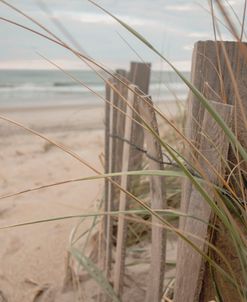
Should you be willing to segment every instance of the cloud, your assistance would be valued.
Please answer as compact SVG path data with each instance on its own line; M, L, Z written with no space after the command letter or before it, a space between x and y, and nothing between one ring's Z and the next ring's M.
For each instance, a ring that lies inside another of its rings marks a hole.
M184 45L183 48L184 50L189 51L193 50L193 45Z
M101 23L105 24L110 25L116 22L113 18L109 17L108 15L102 14L91 13L83 12L71 12L57 11L53 13L53 16L56 18L63 19L67 19L83 23L90 23L94 24Z
M176 61L172 61L172 64L180 71L190 71L191 69L191 61L187 60L180 60ZM154 70L158 70L163 69L161 70L169 71L174 70L171 67L166 64L165 63L162 67L160 62L156 62L152 63L152 69Z
M178 62L179 69L190 69L189 64L181 60L189 60L191 47L190 44L199 39L209 38L211 30L208 25L211 21L210 16L206 15L199 6L191 0L187 1L183 0L158 0L154 1L146 0L127 1L104 0L104 5L118 17L141 32L153 45L159 49L164 49L164 53L170 55L172 59ZM123 30L115 20L90 5L86 5L87 1L75 0L44 0L47 4L52 15L57 18L78 41L84 46L90 55L100 61L109 63L108 66L126 65L135 55L120 39L115 32L118 31L126 36L127 41L138 51L145 60L153 61L157 59L145 46L127 32ZM0 37L7 40L4 44L5 47L0 51L0 67L25 68L30 66L30 68L49 68L49 64L41 60L35 60L37 57L33 50L38 50L42 53L46 53L49 57L60 59L65 59L56 63L69 65L73 68L76 68L76 63L66 60L67 53L63 50L51 43L24 31L17 31L12 27L7 24L0 24ZM12 0L19 6L23 5L23 10L38 20L47 27L56 32L58 31L49 20L49 16L33 4L38 1L28 0L22 1L16 0ZM22 22L19 17L13 17L14 20ZM6 11L5 16L11 17L10 12ZM203 3L208 1L202 0Z
M72 20L77 22L91 24L108 25L112 25L117 24L116 20L115 20L111 17L105 14L100 13L86 12L73 12L75 11L67 12L61 11L57 11L53 13L53 16L57 18L62 19ZM151 25L156 26L160 24L160 22L153 20L149 20L142 18L134 17L126 15L115 15L121 20L122 20L128 24L130 24L133 26L144 26Z
M188 37L195 38L202 38L200 39L207 38L211 38L209 37L213 35L211 33L203 32L190 32L189 34L188 32Z
M193 4L175 4L173 5L169 5L165 6L165 10L181 12L185 12L197 10L198 8L199 7Z
M10 60L0 61L0 69L38 69L45 70L56 69L56 68L45 60L43 59L31 59L21 60L15 59L17 60ZM83 69L83 70L87 69L86 65L82 65L78 60L61 59L58 59L54 60L50 60L54 63L61 67L61 68L70 70L75 69Z

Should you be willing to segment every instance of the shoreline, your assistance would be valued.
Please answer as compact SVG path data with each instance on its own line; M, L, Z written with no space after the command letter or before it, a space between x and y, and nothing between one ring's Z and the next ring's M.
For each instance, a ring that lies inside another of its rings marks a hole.
M1 108L0 111L2 115L20 123L33 130L47 134L50 133L76 132L81 131L102 130L104 127L104 106L72 106L61 106L29 107L7 108ZM21 127L15 126L10 123L0 120L0 136L18 134L25 133Z
M37 105L11 106L1 106L0 104L0 112L16 112L16 111L20 112L27 111L48 110L52 110L63 109L61 110L70 109L75 109L82 108L82 107L86 109L93 108L100 108L105 106L105 105L102 100L102 104L96 103L91 103L91 104L88 102L80 104L79 103L69 104L62 104L62 103L55 105L56 104L48 105ZM160 105L170 105L178 102L182 103L186 102L186 99L182 99L180 100L164 100L154 101L154 104L159 106Z
M0 112L17 112L34 111L41 110L45 111L48 110L52 110L63 109L61 110L70 109L77 109L83 107L87 109L88 108L96 108L104 106L104 104L99 104L93 103L95 104L84 103L86 104L63 104L55 105L53 104L49 106L50 105L38 106L0 106Z
M45 106L8 107L0 108L1 114L30 128L36 131L44 133L54 133L86 131L99 130L104 130L105 108L104 104L101 105L97 104L90 104L75 105ZM173 118L180 110L177 101L161 101L154 103L157 108L169 118ZM14 126L0 119L0 138L5 135L24 134L23 130L20 127ZM180 100L179 105L183 106L185 102Z

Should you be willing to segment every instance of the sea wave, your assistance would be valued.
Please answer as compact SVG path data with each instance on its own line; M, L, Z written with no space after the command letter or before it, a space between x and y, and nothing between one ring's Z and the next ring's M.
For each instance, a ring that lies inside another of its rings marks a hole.
M3 88L13 88L16 86L12 84L0 84L0 89Z
M73 76L85 83L85 87L80 83L68 78L58 71L21 71L4 71L0 72L0 106L12 106L16 105L25 106L25 104L30 104L35 105L46 104L79 103L93 103L102 100L89 90L89 88L98 95L105 96L105 83L93 72L86 71L76 72L72 72ZM153 72L151 78L149 93L154 101L162 101L175 99L176 97L184 99L188 93L188 88L172 73L163 72L161 77L159 73Z
M55 92L53 93L60 92L88 92L89 88L97 92L102 92L106 89L104 84L85 85L84 87L82 84L69 82L55 82L50 85L41 85L30 83L24 83L20 85L4 84L0 84L0 92L10 92L14 91L31 92ZM150 91L164 91L168 90L175 91L186 91L187 89L185 85L181 83L151 83L150 87Z
M3 85L5 84L0 85L0 93L3 92L11 93L12 92L43 92L60 93L64 92L73 93L85 93L89 91L89 89L88 88L84 86L79 84L75 85L71 83L55 83L52 85L38 85L31 83L23 83L25 84L17 85ZM88 86L96 92L103 92L105 88L105 86L100 84L96 85Z

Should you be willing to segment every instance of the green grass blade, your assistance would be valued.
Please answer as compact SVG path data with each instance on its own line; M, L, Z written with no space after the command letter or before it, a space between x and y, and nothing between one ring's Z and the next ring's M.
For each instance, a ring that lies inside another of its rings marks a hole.
M137 209L135 210L118 211L104 212L89 213L74 215L62 216L44 219L31 221L27 222L13 224L0 227L0 230L8 229L12 228L28 226L43 223L47 223L62 220L74 219L79 218L89 218L102 216L107 215L118 216L119 214L132 215L151 215L149 211L144 209ZM167 210L159 210L154 210L154 212L164 217L168 217L177 218L181 216L183 216L197 220L198 220L203 223L207 224L208 223L199 218L194 216L185 214L178 211L169 209ZM84 232L88 234L88 231Z
M70 252L72 255L78 262L88 273L98 284L104 291L112 300L114 302L121 302L111 285L106 278L103 273L91 260L91 259L82 254L80 251L75 248L70 248Z

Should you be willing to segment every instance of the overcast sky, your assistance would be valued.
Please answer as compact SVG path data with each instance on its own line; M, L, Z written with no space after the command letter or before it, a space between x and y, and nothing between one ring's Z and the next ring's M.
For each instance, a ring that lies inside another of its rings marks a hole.
M37 20L62 38L68 41L51 20L51 16L59 21L74 38L84 51L92 57L111 68L124 67L128 66L130 60L137 60L138 58L132 48L146 61L152 62L153 68L157 69L161 68L161 62L154 54L110 17L86 0L42 0L49 8L49 14L39 7L40 0L6 0ZM181 70L189 70L193 45L195 41L200 40L212 39L212 23L207 0L200 0L194 1L184 0L94 0L98 3L129 24L143 35ZM86 68L80 61L67 51L46 40L31 33L0 20L0 39L1 43L0 60L0 68L39 68L46 69L52 67L37 54L38 52L66 68ZM36 26L0 2L0 16L7 18L39 30ZM232 6L241 20L244 0L226 1ZM230 35L222 29L224 39L230 39Z

